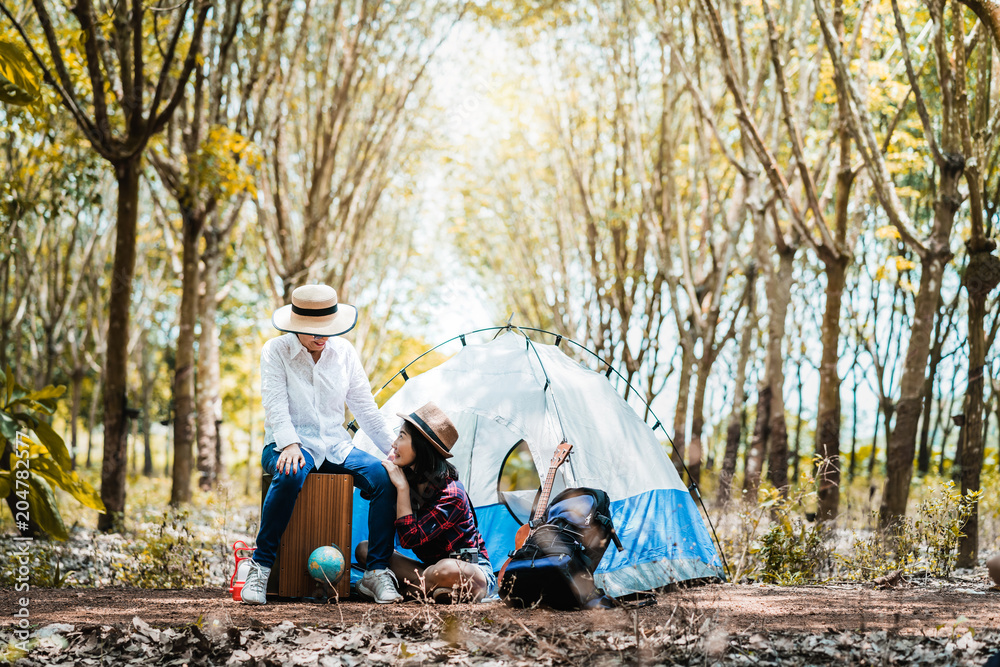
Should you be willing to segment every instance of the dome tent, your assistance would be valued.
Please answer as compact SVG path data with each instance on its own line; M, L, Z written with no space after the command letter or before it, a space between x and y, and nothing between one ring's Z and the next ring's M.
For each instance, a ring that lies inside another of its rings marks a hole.
M465 344L454 357L423 373L410 378L380 409L391 426L400 423L396 413L407 413L432 400L454 421L460 435L451 459L473 503L493 566L498 570L514 545L514 534L527 517L515 518L520 498L498 493L498 482L505 459L523 440L540 475L544 478L555 449L564 439L573 445L569 458L556 472L553 495L567 487L588 486L605 490L610 495L614 523L625 550L608 549L595 574L596 582L614 597L696 579L723 578L722 564L700 513L655 433L617 393L605 375L590 370L563 353L559 346L537 343L507 327L491 341L481 344ZM355 491L353 543L366 539L367 505ZM354 445L382 457L368 437L359 431Z

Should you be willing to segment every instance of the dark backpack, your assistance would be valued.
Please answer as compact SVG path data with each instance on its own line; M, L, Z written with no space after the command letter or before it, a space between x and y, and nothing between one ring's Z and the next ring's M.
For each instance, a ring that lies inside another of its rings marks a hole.
M622 547L612 523L609 497L603 490L588 488L571 488L563 491L552 500L541 523L532 530L522 547L511 553L500 587L500 595L508 605L521 608L541 603L560 610L603 608L614 606L615 602L595 585L593 574L612 540L620 551Z

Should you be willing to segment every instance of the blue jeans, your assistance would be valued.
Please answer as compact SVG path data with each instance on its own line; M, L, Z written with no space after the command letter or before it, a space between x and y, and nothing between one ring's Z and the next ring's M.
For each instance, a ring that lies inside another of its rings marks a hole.
M315 471L320 473L351 474L355 485L370 502L368 522L369 542L368 571L389 568L389 560L394 548L396 491L380 461L367 452L353 448L342 465L326 461ZM276 465L279 455L274 442L264 448L261 459L263 470L273 476L262 507L260 527L253 559L263 567L272 567L280 541L290 519L295 502L308 474L315 469L314 458L304 449L300 449L306 463L294 474L277 472ZM345 559L349 561L352 555L346 552Z

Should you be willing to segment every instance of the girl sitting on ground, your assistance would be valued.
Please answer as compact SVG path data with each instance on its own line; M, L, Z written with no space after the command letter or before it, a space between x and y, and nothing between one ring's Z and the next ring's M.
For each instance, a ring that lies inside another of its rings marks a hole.
M435 404L429 403L409 415L399 414L404 421L387 460L381 461L397 493L395 526L401 546L412 550L420 560L414 560L394 551L388 565L400 582L403 596L425 600L428 595L440 604L462 601L478 601L497 592L497 583L468 495L459 482L456 468L447 461L458 436L455 426ZM367 556L367 542L362 542L356 550L357 562L365 564Z

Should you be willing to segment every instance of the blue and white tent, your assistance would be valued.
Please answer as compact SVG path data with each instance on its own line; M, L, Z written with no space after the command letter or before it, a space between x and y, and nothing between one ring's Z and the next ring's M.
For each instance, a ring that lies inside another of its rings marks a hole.
M454 357L409 380L380 408L391 426L401 423L396 413L408 413L432 399L452 418L460 434L451 459L473 502L492 565L499 570L513 546L514 534L527 517L534 492L498 493L498 481L507 455L523 441L527 446L541 478L545 477L555 450L564 438L574 446L568 460L557 470L553 496L563 488L583 486L605 489L612 501L613 520L625 550L608 549L596 573L596 583L614 597L694 579L723 578L722 564L701 515L655 433L617 393L606 375L594 372L567 356L556 346L530 341L518 333L506 332L488 343L464 345ZM367 505L355 492L352 547L367 537ZM382 457L368 437L358 432L355 445Z

